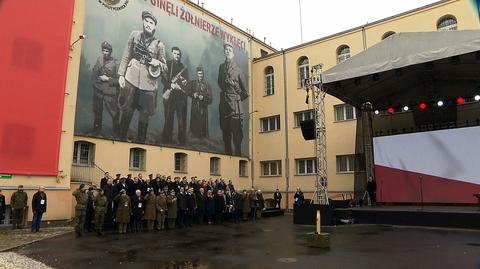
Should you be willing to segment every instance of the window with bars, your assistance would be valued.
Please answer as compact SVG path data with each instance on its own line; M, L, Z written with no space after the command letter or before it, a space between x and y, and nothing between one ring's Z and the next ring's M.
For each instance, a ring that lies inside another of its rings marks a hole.
M346 45L341 45L337 50L337 63L340 63L350 58L350 47Z
M186 172L187 170L187 154L183 153L175 153L174 156L175 160L174 161L174 168L175 172Z
M309 68L309 59L306 57L304 56L300 58L299 59L297 63L298 67L298 88L303 88L305 84L305 80L309 78L310 77Z
M334 107L335 113L335 121L340 122L338 121L342 121L353 120L357 118L357 114L355 107L354 107L350 105L345 104L343 105L338 105Z
M449 15L442 17L437 23L437 30L440 31L450 31L457 30L457 20L454 16Z
M273 161L261 161L261 168L262 176L277 176L281 175L281 162L280 160L277 160Z
M266 96L273 95L274 93L274 71L273 67L270 66L265 69L265 94Z
M239 163L239 175L240 177L244 177L248 176L247 173L247 166L248 162L244 160L240 160Z
M74 165L90 165L94 163L94 158L93 160L94 152L94 144L87 142L81 142L79 141L74 143L73 162Z
M267 132L280 130L280 117L278 114L277 116L269 117L260 119L261 125L261 132Z
M296 168L297 175L307 175L316 174L316 171L317 163L315 158L310 158L306 159L297 159L296 162Z
M210 174L213 175L220 175L220 158L216 157L212 157L211 159L210 157Z
M308 110L306 111L295 112L294 114L295 122L295 127L300 127L300 123L303 121L308 120L313 118L313 110Z
M139 148L133 148L131 149L130 150L130 157L129 166L131 170L145 170L145 166L146 150Z

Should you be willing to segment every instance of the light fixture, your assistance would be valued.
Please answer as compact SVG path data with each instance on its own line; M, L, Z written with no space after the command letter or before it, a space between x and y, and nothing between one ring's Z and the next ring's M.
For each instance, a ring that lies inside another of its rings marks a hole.
M457 100L457 104L463 104L465 101L466 100L462 97L458 97Z
M419 106L419 108L423 110L426 109L427 105L424 103L420 103Z
M437 102L437 106L440 107L442 107L444 104L445 103L441 100Z
M404 111L408 111L409 109L409 107L408 106L404 106L403 109Z
M86 38L86 35L84 34L80 35L79 35L77 39L70 45L70 50L73 50L74 43L75 45L77 42Z
M394 112L394 108L391 107L387 109L387 112L391 114L395 113Z
M476 101L480 101L480 94L479 96L478 94L474 96L474 100Z
M379 115L380 111L379 113L379 110L375 110L374 113L375 115Z

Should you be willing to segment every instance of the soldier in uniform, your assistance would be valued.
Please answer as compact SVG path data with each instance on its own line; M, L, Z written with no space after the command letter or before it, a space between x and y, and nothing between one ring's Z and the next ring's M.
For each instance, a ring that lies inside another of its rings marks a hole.
M95 214L94 219L96 233L100 236L104 234L102 233L105 217L107 211L108 199L104 193L104 189L98 189L98 194L94 199L94 206Z
M114 198L114 201L116 205L116 215L115 219L118 224L118 228L119 234L125 234L127 230L127 226L130 220L130 216L132 211L131 202L130 198L126 195L126 193L125 189L122 189L118 195Z
M168 187L164 187L162 191L161 190L156 198L157 224L157 230L164 230L165 228L165 219L168 208L167 205L167 201Z
M181 50L177 47L173 47L172 50L173 59L168 61L167 64L168 72L162 81L164 88L164 92L163 96L164 102L165 119L162 137L162 143L172 144L173 124L175 113L177 117L178 129L177 135L179 144L184 145L186 141L186 129L187 107L187 95L188 71L185 66L181 62Z
M197 72L197 80L192 80L189 84L189 88L188 95L192 98L191 105L190 132L194 137L201 138L209 138L208 125L208 106L212 103L213 99L212 90L210 86L204 77L204 71L202 66L198 66L196 70Z
M165 47L163 43L154 36L157 19L148 11L142 11L143 31L133 31L130 35L122 57L118 72L119 76L119 84L121 88L120 92L119 103L122 112L119 135L121 139L126 139L132 117L135 110L139 110L139 116L137 138L138 142L145 143L150 117L154 115L156 109L157 91L157 77L166 71L165 54Z
M243 218L244 221L248 220L248 214L249 214L251 210L250 205L250 198L246 190L243 190L242 199L243 204L242 208Z
M175 228L175 224L177 217L177 198L174 190L171 190L170 193L171 194L167 196L167 211L168 229L173 229Z
M219 108L220 126L222 131L225 150L225 154L232 154L232 137L233 139L234 151L235 155L241 155L241 145L243 137L243 122L244 114L242 101L248 98L248 93L245 87L245 83L241 69L233 60L234 55L233 48L229 43L224 45L225 62L220 65L218 77L218 84L221 90Z
M74 219L76 236L80 238L83 234L83 231L85 222L85 218L86 212L85 214L87 203L87 195L85 192L86 190L84 189L85 185L84 184L80 184L79 189L75 190L72 195L74 196L76 200L75 213L75 217Z
M10 203L12 211L12 229L21 229L23 224L25 210L27 206L28 197L27 193L25 193L23 189L23 185L19 185L17 191L12 194Z
M154 225L154 223L156 219L156 197L154 193L154 189L150 187L149 192L144 198L145 202L145 211L144 218L147 222L147 231L153 231Z
M98 58L92 71L93 93L93 111L94 115L93 130L95 134L100 134L102 127L102 119L104 104L108 112L112 118L112 124L114 135L118 131L119 117L119 112L117 103L118 93L118 67L119 63L118 60L112 57L112 46L107 41L101 42L102 55Z

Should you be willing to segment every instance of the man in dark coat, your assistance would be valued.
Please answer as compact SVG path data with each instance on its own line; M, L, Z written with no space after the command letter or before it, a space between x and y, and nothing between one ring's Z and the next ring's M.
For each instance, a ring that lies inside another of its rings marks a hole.
M27 206L28 197L27 193L25 193L23 189L23 185L19 185L17 191L12 194L11 198L12 220L12 229L21 229L23 224L25 210Z
M302 205L304 202L304 195L300 188L298 186L297 189L294 195L294 205Z
M218 224L222 224L224 220L224 215L226 212L226 199L222 190L218 190L217 194L215 197L215 209L216 221Z
M187 199L186 195L184 191L184 187L180 187L180 191L179 192L176 196L177 196L177 223L179 227L180 228L184 228L186 225L186 221L187 203Z
M199 138L209 138L208 125L208 106L212 103L213 99L212 90L209 84L204 78L204 71L202 66L198 66L196 70L197 72L197 79L190 82L189 85L188 95L192 98L191 105L190 132L194 137Z
M98 236L104 235L103 234L103 227L107 210L108 200L106 196L104 194L104 190L102 189L98 189L98 195L94 197L94 206L95 214L94 218L95 228L96 231Z
M177 198L175 194L175 192L173 189L170 191L170 195L167 196L167 213L168 225L168 229L175 229L175 222L177 218L177 214L178 210L177 209L178 205L177 202Z
M246 88L242 70L240 68L233 60L234 56L233 47L229 44L224 45L225 62L220 65L218 76L218 84L221 90L220 96L219 109L220 126L222 131L225 150L226 155L234 153L237 157L241 155L241 147L243 136L243 122L244 116L243 102L248 96L248 92ZM232 152L232 139L233 137L234 152Z
M278 188L277 187L276 191L273 196L275 203L275 208L281 209L279 208L281 208L281 204L282 194L280 193Z
M104 188L102 187L105 186L107 183L109 178L110 180L111 176L110 177L109 172L105 172L104 175L104 176L105 177L101 178L100 183L100 188Z
M186 226L191 227L192 227L192 225L196 208L196 200L195 195L193 191L193 188L189 188L186 195L187 209L186 222Z
M367 189L368 195L370 199L370 205L375 205L376 203L376 181L372 178L374 177L370 176L369 177L367 184Z
M198 194L197 192L196 196L197 212L196 210L197 218L197 223L199 224L203 224L205 217L205 196L204 189L202 188L200 188Z
M135 195L131 197L132 209L132 232L136 233L137 232L141 232L142 230L142 219L144 215L145 202L140 190L135 190Z
M32 220L32 232L35 233L40 231L40 225L43 214L46 212L47 208L47 197L45 192L45 188L42 186L40 186L38 191L33 195L32 202L33 219Z
M94 194L93 192L94 188L90 186L87 192L87 204L85 214L85 228L88 232L92 232L94 228L94 222L93 224L95 214L94 205Z
M242 213L243 204L242 195L234 191L232 193L233 205L234 207L232 212L234 221L236 223L240 222L240 220Z
M105 219L105 223L107 227L113 227L114 208L114 204L113 201L114 197L118 194L116 189L113 184L112 179L108 179L107 184L103 186L102 190L104 191L104 194L107 199L106 212Z

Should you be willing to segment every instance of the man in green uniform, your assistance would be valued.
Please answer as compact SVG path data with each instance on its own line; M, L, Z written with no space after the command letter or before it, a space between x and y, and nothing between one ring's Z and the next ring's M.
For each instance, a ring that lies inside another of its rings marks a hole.
M177 199L174 190L171 190L170 195L167 196L167 201L168 213L167 217L168 221L168 228L170 229L174 229L175 227L175 223L177 216Z
M123 188L118 195L114 198L114 201L116 205L116 215L115 219L118 224L118 230L120 234L125 234L127 230L127 226L130 221L130 217L132 210L130 197L126 194L126 192Z
M80 184L79 189L75 190L72 195L74 196L76 200L75 213L74 223L75 227L76 237L80 237L83 235L83 231L85 220L87 200L87 196L85 186L84 184Z
M23 224L25 210L27 206L28 196L24 191L23 189L23 185L19 185L17 191L12 194L11 199L12 221L12 229L21 229Z
M164 230L165 228L165 217L167 210L167 199L168 187L165 186L163 190L159 194L156 198L156 202L157 220L157 230Z
M144 197L145 205L144 218L147 222L147 231L151 232L152 231L153 231L155 219L156 219L156 197L154 193L154 189L153 188L149 188L149 193Z
M106 213L108 201L107 197L104 194L104 190L102 189L98 189L99 192L97 196L95 196L94 201L94 205L95 215L94 219L95 225L95 229L97 233L99 236L103 235L102 231Z

